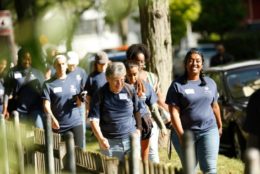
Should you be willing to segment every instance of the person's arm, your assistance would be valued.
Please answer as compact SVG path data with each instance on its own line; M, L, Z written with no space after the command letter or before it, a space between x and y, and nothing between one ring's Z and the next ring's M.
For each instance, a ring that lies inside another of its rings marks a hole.
M182 143L182 137L184 133L184 131L181 123L180 114L180 108L178 106L170 105L169 106L169 113L170 111L172 125L176 132L180 142L181 145Z
M159 106L168 112L169 112L167 104L166 104L162 94L159 88L157 92L156 92L158 99L158 101L157 102Z
M212 108L216 119L219 131L219 134L221 137L222 133L222 122L221 117L220 110L219 106L217 102L215 102L212 104Z
M110 148L109 142L108 142L107 138L104 137L102 133L99 125L99 121L95 119L90 119L90 125L94 134L96 137L99 143L101 149L106 150Z
M5 119L8 119L9 117L9 113L7 107L8 109L9 96L6 94L4 94L4 98L3 107L2 114L4 115Z
M152 116L155 121L161 130L162 131L162 135L165 136L167 133L167 131L164 123L161 117L159 112L157 103L154 104L150 107L151 113Z
M43 105L44 111L46 115L50 115L51 116L52 124L52 128L55 129L60 129L60 126L58 121L53 114L51 109L51 105L49 100L43 99Z
M136 112L134 115L136 122L136 127L137 127L136 131L138 135L141 135L142 127L142 121L140 112Z
M89 110L90 110L90 106L91 96L87 95L86 99L85 110L86 118L88 118Z

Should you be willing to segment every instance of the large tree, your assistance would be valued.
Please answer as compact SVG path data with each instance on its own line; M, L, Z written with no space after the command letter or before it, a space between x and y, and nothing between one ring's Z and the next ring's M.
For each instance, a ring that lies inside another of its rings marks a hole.
M172 79L172 47L170 26L169 5L168 0L139 0L139 5L141 28L142 42L147 45L151 53L151 59L148 63L148 69L153 72L157 74L161 82L161 86L162 92L165 95L170 84Z

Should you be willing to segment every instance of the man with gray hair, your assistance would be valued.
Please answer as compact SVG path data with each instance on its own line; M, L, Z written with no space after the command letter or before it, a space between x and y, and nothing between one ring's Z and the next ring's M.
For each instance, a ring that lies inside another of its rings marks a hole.
M138 103L138 98L135 89L130 85L125 83L126 68L123 63L119 62L114 62L109 64L106 71L106 75L107 83L96 92L91 102L91 105L89 115L90 124L93 131L98 140L100 147L102 153L108 156L112 157L117 157L121 160L123 160L124 155L130 151L130 134L135 132L139 135L142 128L141 121L141 112L146 111L144 106L140 106Z

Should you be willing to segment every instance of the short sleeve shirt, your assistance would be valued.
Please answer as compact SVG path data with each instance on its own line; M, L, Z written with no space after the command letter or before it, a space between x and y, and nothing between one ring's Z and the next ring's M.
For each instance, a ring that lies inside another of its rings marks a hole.
M57 119L60 125L60 131L61 133L81 124L82 124L82 119L80 115L80 109L77 107L76 100L75 96L80 92L75 79L71 76L68 76L64 79L58 79L54 77L44 83L43 90L42 98L46 100L50 101L51 107L51 109L54 115Z
M76 69L72 72L67 73L69 74L67 75L72 76L72 78L74 78L79 85L78 86L80 87L80 91L84 90L84 87L86 83L87 79L87 74L84 69L80 68L81 67L76 67Z
M100 73L96 71L94 71L94 72L90 74L88 78L85 86L85 90L87 91L89 96L92 97L97 90L101 87L107 82L106 77L104 72Z
M215 83L210 77L205 77L206 85L204 86L200 86L202 80L193 81L189 81L185 84L182 83L181 78L178 79L172 83L168 90L166 98L166 103L169 105L174 105L180 107L180 117L182 125L184 129L188 129L194 131L204 131L217 126L215 117L213 112L212 105L215 101L216 103L218 98L217 88Z
M134 112L139 112L140 108L138 102L138 98L134 88L132 86L131 90L134 96L130 96L125 86L118 94L116 94L110 91L108 83L106 83L94 96L91 102L91 106L89 114L90 119L100 119L100 127L104 137L113 139L124 138L129 137L130 133L134 132L136 129L135 124L136 124L134 116Z
M8 95L12 95L15 100L15 109L19 112L25 114L29 114L31 111L40 110L42 109L42 101L41 99L42 85L44 81L44 77L42 73L39 70L32 68L23 69L18 67L13 67L15 68L10 69L5 80L5 93Z
M145 103L149 106L151 106L156 103L158 99L156 94L152 87L149 83L144 81L145 91L146 89L145 93L146 97Z

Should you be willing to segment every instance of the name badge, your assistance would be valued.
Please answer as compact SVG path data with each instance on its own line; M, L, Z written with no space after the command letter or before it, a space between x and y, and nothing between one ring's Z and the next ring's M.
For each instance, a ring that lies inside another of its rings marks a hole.
M127 100L128 98L127 93L119 93L119 99L122 100Z
M54 93L58 93L62 92L62 87L56 87L53 89Z
M16 72L15 74L14 72L14 77L15 79L22 78L22 74L20 72Z
M0 89L0 95L3 95L4 94L4 90L2 89Z
M185 93L188 94L195 94L195 93L194 89L185 89Z
M77 74L76 77L77 80L80 81L83 79L81 77L80 74Z

